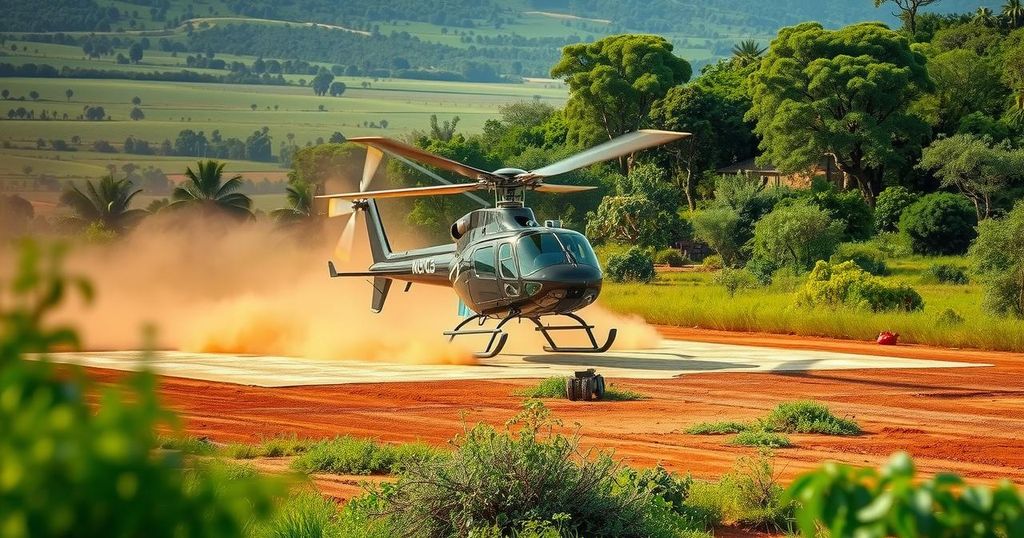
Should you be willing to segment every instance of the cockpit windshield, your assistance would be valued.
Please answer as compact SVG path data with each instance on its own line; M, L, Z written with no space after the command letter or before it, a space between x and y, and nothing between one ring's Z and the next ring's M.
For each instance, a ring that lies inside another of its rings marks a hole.
M566 254L554 233L537 233L522 237L518 240L517 251L522 276L528 275L549 266L568 263Z
M571 232L542 232L521 237L518 242L517 252L521 273L525 276L547 267L555 265L570 263L589 265L599 268L599 263L593 250L586 238L579 233Z
M571 232L559 232L557 236L572 259L575 263L599 267L599 263L595 254L591 246L585 237L579 233Z

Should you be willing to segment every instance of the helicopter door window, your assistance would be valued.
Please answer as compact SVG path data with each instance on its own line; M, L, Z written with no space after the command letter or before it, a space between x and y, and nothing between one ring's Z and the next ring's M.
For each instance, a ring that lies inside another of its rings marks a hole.
M515 260L513 254L511 243L504 243L499 246L498 255L500 276L505 279L514 279L518 278L518 273Z
M491 245L476 250L473 257L474 265L474 269L478 276L488 278L493 278L495 274L494 259L494 249Z

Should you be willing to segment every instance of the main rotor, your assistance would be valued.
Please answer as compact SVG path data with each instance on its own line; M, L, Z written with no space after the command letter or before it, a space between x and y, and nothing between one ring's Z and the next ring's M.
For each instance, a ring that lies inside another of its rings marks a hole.
M598 187L545 183L546 178L559 175L593 164L631 154L637 151L664 144L689 136L689 133L655 130L640 130L623 135L559 161L531 171L514 168L503 168L493 171L482 170L435 154L396 140L380 137L358 137L347 141L367 146L367 156L359 192L322 195L316 198L329 200L329 216L348 214L357 209L350 203L368 199L464 194L479 190L490 190L495 192L495 206L501 208L524 207L526 190L563 194L587 191ZM453 172L474 181L470 183L452 183L443 185L370 191L366 189L380 162L383 152Z

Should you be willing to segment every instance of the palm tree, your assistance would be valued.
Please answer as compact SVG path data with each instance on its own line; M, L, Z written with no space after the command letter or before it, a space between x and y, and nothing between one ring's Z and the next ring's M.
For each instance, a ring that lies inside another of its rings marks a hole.
M271 215L281 224L295 224L309 220L313 215L313 200L315 187L311 183L301 180L292 180L289 184L286 190L286 195L290 207L272 210Z
M218 211L242 218L252 218L252 200L247 195L237 192L242 186L242 176L236 175L223 181L223 172L224 164L213 160L198 161L195 172L190 166L185 171L186 180L172 192L171 208L198 207L206 211Z
M1020 0L1007 0L1003 6L1002 15L1008 19L1012 28L1018 28L1024 20L1024 6Z
M86 181L84 192L74 185L70 185L61 196L61 202L72 208L75 214L73 220L83 225L98 223L108 230L118 233L122 232L147 214L142 209L129 209L132 200L142 189L133 190L133 183L127 179L115 179L111 174L103 177L95 184L91 181Z
M975 13L973 21L984 26L992 26L995 22L995 17L993 12L990 8L984 7L979 7Z
M761 56L767 49L761 46L754 40L745 40L734 46L732 50L733 54L733 61L742 66L746 66L758 62Z

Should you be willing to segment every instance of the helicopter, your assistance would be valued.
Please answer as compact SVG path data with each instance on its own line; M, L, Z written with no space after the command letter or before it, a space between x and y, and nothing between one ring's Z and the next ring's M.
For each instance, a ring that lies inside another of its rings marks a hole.
M618 332L613 327L601 344L594 335L594 328L575 312L595 302L601 290L603 275L597 258L587 238L579 232L561 227L561 221L549 220L541 224L525 202L525 191L570 194L598 187L546 183L546 179L590 165L688 137L690 133L638 129L556 162L531 171L514 168L485 171L429 152L402 142L384 137L356 137L347 141L368 147L358 191L316 196L328 202L327 217L350 216L339 241L340 251L350 253L359 216L364 214L373 264L362 272L339 272L331 259L328 263L329 277L372 277L371 311L380 313L394 280L404 281L408 292L413 283L451 287L458 296L464 318L454 329L442 333L452 339L473 335L489 337L483 350L474 354L479 358L492 358L501 352L509 335L501 328L514 319L531 321L546 340L546 352L581 353L603 353L611 347ZM474 210L459 219L449 228L453 243L397 252L392 250L375 201L389 198L468 194L481 190L494 191L496 207ZM369 191L368 187L385 153L411 164L410 160L456 173L474 182L452 183L432 174L442 185ZM552 332L583 331L591 345L576 347L558 346ZM570 320L559 325L545 324L541 319L558 316ZM498 321L493 328L484 328L489 319Z

